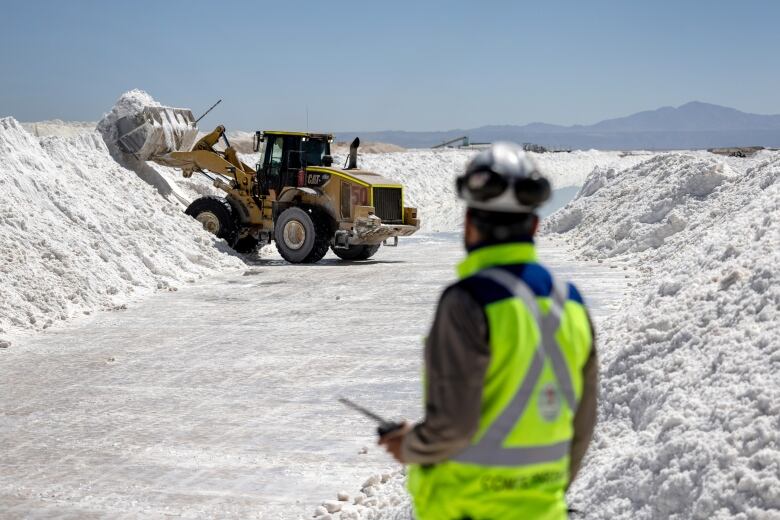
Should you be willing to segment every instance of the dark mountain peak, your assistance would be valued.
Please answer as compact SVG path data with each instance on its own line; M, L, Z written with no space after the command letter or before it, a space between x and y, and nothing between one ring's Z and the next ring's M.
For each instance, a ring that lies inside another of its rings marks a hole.
M676 110L687 113L714 113L735 114L756 115L758 114L747 114L736 109L715 104L698 101L692 101L679 106Z
M736 109L699 101L692 101L676 107L664 107L654 110L641 112L625 117L606 120L586 128L599 131L622 132L655 131L714 131L764 129L780 129L780 116L761 115L742 112Z
M694 100L681 105L677 109L694 108L699 108L712 107L721 109L722 108L728 108L722 106L710 103Z
M746 113L734 108L707 102L695 100L683 104L677 107L677 109L696 109L713 110Z

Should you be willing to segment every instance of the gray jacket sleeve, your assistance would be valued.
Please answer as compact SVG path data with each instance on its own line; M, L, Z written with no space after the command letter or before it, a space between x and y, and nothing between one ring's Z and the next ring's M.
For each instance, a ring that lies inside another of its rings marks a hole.
M425 387L425 419L414 427L404 440L402 448L404 460L409 463L430 464L444 461L467 446L478 428L484 379L490 357L487 321L481 305L465 290L456 285L446 290L440 300L435 319L425 345L426 382Z
M570 474L569 485L575 479L592 438L597 418L598 379L598 357L596 351L596 340L595 331L591 320L591 328L593 341L590 356L583 368L583 392L574 420L574 434L570 451Z

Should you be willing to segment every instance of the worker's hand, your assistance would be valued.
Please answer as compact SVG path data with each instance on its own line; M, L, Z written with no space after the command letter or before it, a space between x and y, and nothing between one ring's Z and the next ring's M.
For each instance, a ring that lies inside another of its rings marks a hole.
M402 427L380 437L378 441L378 444L385 447L386 451L398 462L402 464L404 463L402 455L402 444L405 436L412 428L411 424L404 420Z

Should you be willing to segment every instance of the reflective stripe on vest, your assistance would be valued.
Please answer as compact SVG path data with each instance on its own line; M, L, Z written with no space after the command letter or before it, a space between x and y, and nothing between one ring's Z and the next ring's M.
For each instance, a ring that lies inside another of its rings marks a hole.
M551 293L551 305L548 313L542 316L535 296L525 282L503 269L493 268L479 272L476 276L489 279L505 288L515 297L521 300L534 317L540 329L540 341L535 349L531 363L516 394L502 412L491 424L478 443L471 445L451 459L455 461L490 466L512 466L527 465L558 461L569 453L570 440L548 445L521 447L504 447L503 443L527 408L543 370L545 358L550 360L557 384L572 412L576 412L577 401L568 367L555 335L560 325L562 312L566 299L566 290L554 278Z

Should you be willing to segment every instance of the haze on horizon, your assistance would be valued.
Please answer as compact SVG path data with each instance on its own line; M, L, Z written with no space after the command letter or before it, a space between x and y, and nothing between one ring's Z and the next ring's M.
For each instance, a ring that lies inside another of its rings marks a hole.
M53 119L95 121L109 110L121 93L133 88L143 88L164 104L189 107L199 114L221 97L224 102L203 122L207 126L221 122L234 129L276 128L299 129L310 129L341 131L402 130L443 130L503 124L524 124L538 121L560 125L587 124L640 111L697 100L763 114L780 114L780 68L775 66L780 34L775 27L780 4L768 1L694 3L690 2L554 1L542 3L498 2L400 2L377 4L353 1L289 5L246 1L174 3L145 0L132 3L35 1L5 4L0 32L0 116L11 115L23 122Z

